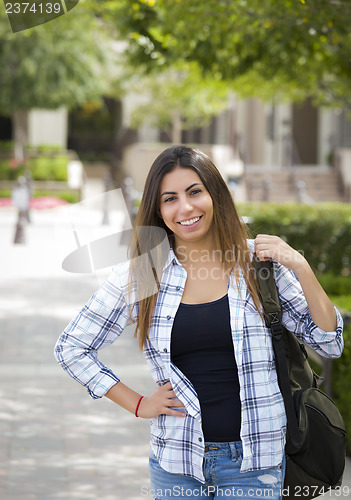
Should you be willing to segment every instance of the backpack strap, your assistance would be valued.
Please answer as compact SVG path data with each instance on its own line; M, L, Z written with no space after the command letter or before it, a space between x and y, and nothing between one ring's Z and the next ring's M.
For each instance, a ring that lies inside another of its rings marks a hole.
M294 448L299 449L301 442L299 432L298 420L295 409L292 395L283 337L285 333L282 323L282 311L274 275L273 264L271 260L267 261L260 261L254 253L253 260L253 265L256 272L258 286L265 319L266 325L271 330L272 336L272 341L279 386L283 397L287 419L287 429L289 434L289 438Z

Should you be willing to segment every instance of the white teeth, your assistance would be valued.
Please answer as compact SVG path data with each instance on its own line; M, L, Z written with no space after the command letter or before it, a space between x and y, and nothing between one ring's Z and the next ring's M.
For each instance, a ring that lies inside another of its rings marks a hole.
M180 222L181 225L185 225L186 226L191 225L198 221L199 219L200 221L200 217L198 217L185 221Z

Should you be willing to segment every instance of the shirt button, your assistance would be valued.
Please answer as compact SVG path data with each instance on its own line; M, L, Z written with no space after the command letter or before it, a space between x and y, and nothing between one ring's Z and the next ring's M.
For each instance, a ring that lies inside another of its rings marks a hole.
M198 439L199 442L202 442L202 438L200 436Z
M181 287L179 285L178 287L177 285L176 290L179 291Z
M171 318L171 316L169 314L167 317L167 320L170 320Z
M164 347L163 352L167 353L167 348L165 348Z

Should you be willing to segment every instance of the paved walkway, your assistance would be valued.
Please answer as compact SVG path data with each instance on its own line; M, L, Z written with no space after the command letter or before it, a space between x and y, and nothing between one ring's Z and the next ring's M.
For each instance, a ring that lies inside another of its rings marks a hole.
M61 268L62 259L77 247L66 209L61 208L43 211L31 211L32 223L26 227L26 244L13 245L16 214L12 208L1 208L0 213L0 334L1 338L0 361L0 500L135 500L146 497L145 492L149 486L147 464L149 422L134 417L104 398L94 401L90 399L85 389L68 377L57 364L53 356L54 345L63 328L91 295L108 272L86 275L65 273ZM149 393L154 385L131 332L127 330L117 342L99 357L111 366L125 382L141 393ZM111 213L109 226L101 226L101 212L84 208L75 212L74 225L81 242L92 240L120 229L121 221L120 212ZM344 485L351 488L350 460L348 462ZM326 498L342 498L331 495Z

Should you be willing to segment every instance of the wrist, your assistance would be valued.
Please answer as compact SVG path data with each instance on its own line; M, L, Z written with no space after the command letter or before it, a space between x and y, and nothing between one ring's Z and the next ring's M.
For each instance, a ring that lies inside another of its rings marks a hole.
M304 256L299 253L297 254L294 264L291 268L296 274L298 278L311 269L308 262Z
M144 396L141 396L139 399L135 409L134 416L135 414L135 418L136 417L140 416L138 414L139 408L141 403L144 398Z

